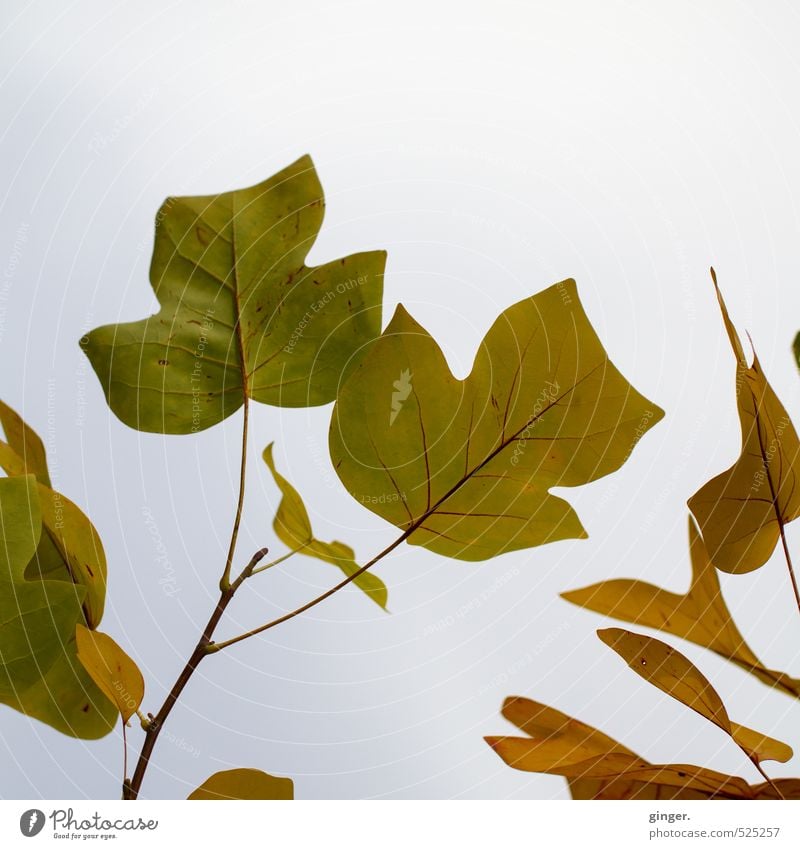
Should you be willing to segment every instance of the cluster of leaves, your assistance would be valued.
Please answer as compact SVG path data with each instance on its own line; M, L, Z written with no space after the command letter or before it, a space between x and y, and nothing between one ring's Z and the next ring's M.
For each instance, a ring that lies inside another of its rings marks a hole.
M742 437L741 454L731 467L704 485L690 498L689 543L693 576L687 594L679 595L640 580L615 579L561 594L571 603L626 622L671 634L711 650L774 689L800 699L800 680L768 667L756 656L739 631L724 600L716 569L736 575L751 572L766 564L781 539L796 596L797 587L784 532L785 525L800 515L800 444L794 425L766 378L755 353L749 366L738 335L731 321L712 268L712 276L727 334L736 359L736 394ZM518 769L567 776L573 798L800 798L800 779L778 779L751 786L741 778L683 764L653 765L599 731L546 706L514 696L504 704L503 715L529 736L486 738L504 762ZM634 672L656 687L696 711L729 735L766 780L761 761L787 762L793 755L789 746L731 721L719 696L701 672L677 650L654 638L615 628L597 631L600 639L620 655Z
M634 389L610 361L582 306L574 280L562 281L502 311L481 342L468 377L454 377L438 344L401 304L381 333L384 251L364 252L311 268L304 263L323 221L324 197L311 160L305 156L278 174L251 188L211 196L169 198L158 212L150 280L161 310L137 322L99 327L81 340L113 413L131 428L158 434L195 434L242 410L240 496L216 606L186 666L156 713L143 713L144 677L133 660L111 637L97 630L105 597L106 565L98 535L81 510L50 487L42 441L10 409L0 408L7 443L0 443L0 528L3 538L0 606L0 700L77 738L100 737L120 718L127 752L126 726L137 716L144 735L134 774L123 781L123 796L136 799L161 729L199 661L292 618L351 584L384 610L389 590L370 569L404 542L460 561L483 561L508 552L587 534L572 506L550 489L580 486L617 470L664 412ZM739 464L698 493L691 505L702 532L690 526L695 577L686 597L636 582L611 582L566 595L573 602L700 642L769 683L798 696L800 681L764 667L742 640L720 596L714 567L743 572L761 565L797 509L790 462L777 469L771 442L795 439L783 423L783 411L755 363L748 369L736 338L744 447ZM261 455L280 493L272 531L286 551L267 563L262 549L233 577L245 488L249 404L253 401L283 408L334 403L329 432L330 458L347 492L399 531L384 550L360 566L352 546L317 539L300 494L277 468L270 443ZM757 797L795 793L785 782L757 786L694 767L653 766L596 730L527 700L512 699L503 712L530 737L489 739L500 755L515 767L566 775L576 796L676 795ZM710 684L685 658L655 639L610 629L601 635L639 674L699 712L726 732L759 769L762 759L788 760L789 747L733 722ZM246 582L300 553L337 568L341 582L294 611L226 640L214 638L227 605ZM292 798L293 782L253 769L233 769L210 776L189 799ZM742 493L762 457L771 500Z

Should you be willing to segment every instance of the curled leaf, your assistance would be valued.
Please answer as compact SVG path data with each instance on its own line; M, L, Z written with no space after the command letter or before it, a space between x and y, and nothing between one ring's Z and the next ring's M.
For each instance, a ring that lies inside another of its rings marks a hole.
M113 727L113 712L100 692L77 661L74 635L76 623L85 621L83 608L87 590L60 569L40 570L47 544L53 546L43 529L40 496L42 488L33 475L21 475L0 479L0 701L29 716L46 723L63 733L85 739L103 737Z
M800 441L788 414L767 380L754 353L752 366L748 366L736 329L731 321L712 269L712 274L723 319L736 359L737 404L742 436L741 454L733 466L707 483L690 498L688 504L699 525L712 562L717 568L730 573L746 573L761 567L773 553L784 525L800 516Z
M716 570L710 560L702 538L692 517L688 521L692 577L688 592L682 596L640 580L620 579L608 580L580 589L562 593L562 598L576 605L631 623L664 631L710 649L766 682L800 698L800 680L766 667L747 644L733 620L722 594Z
M102 543L92 523L74 503L51 487L44 447L40 438L10 407L0 402L0 420L8 442L0 442L0 466L9 477L31 474L35 474L38 484L40 514L44 529L35 555L26 571L27 577L69 581L85 588L83 608L87 624L96 628L102 617L105 601L107 565Z
M579 486L613 472L624 463L641 436L664 415L661 410L638 393L611 363L580 304L574 280L563 281L505 310L484 337L469 377L456 380L435 340L400 305L390 324L343 385L336 402L330 432L330 451L337 473L354 498L403 531L407 541L451 557L475 561L561 539L587 536L571 505L548 491L555 486Z
M758 763L763 760L772 759L784 762L792 758L792 750L788 745L748 728L731 722L727 711L719 695L699 669L677 650L657 639L616 628L598 630L599 638L624 659L630 668L651 684L701 715L728 734L753 762Z
M290 482L277 471L273 457L273 443L265 448L262 456L282 494L273 524L273 528L280 541L292 550L336 566L348 577L358 571L359 567L355 560L353 549L343 543L336 541L326 543L315 538L307 510L299 494ZM365 572L354 579L353 583L381 607L385 609L387 602L388 592L384 583L376 576L370 572Z
M181 434L203 431L234 413L248 397L261 403L287 407L314 406L332 401L344 370L364 345L380 332L383 274L386 256L382 251L355 254L314 268L303 264L323 222L324 196L310 157L306 156L257 186L211 196L169 198L158 211L150 280L161 307L157 314L137 322L99 327L85 336L81 343L100 381L112 411L125 423L141 431Z
M502 715L519 727L529 737L486 737L487 742L506 763L516 769L565 776L568 780L573 799L676 799L753 798L756 790L739 777L726 775L694 766L677 764L653 765L601 731L550 707L522 697L510 697L504 702Z
M111 637L98 631L92 631L79 624L76 630L76 636L79 660L99 688L117 708L125 724L138 709L144 696L144 682L143 677L137 665Z
M218 772L209 777L205 782L188 796L188 800L290 800L294 799L292 779L275 777L256 769L240 768Z

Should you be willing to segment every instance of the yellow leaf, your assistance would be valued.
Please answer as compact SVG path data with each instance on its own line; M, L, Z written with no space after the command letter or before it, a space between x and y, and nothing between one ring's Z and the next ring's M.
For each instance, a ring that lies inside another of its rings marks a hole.
M76 628L76 636L79 660L99 688L117 707L125 724L139 708L144 695L144 680L137 665L112 638L103 633L90 630L79 624Z
M264 448L262 456L281 492L282 497L273 524L273 529L280 540L291 550L336 566L348 577L359 570L353 549L343 543L336 541L326 543L315 538L309 516L301 496L291 483L277 471L273 456L273 443ZM377 576L368 571L356 577L352 583L385 610L388 598L388 592L385 585Z
M800 680L766 667L747 644L734 622L722 595L718 577L694 520L689 517L689 535L692 577L688 592L682 596L640 580L620 579L605 581L580 589L562 593L564 599L579 606L632 623L664 631L710 649L748 671L770 686L775 686L800 698Z
M209 777L205 782L188 796L188 800L293 800L293 782L290 778L274 777L256 769L240 768L218 772Z
M610 628L597 631L599 638L624 659L632 670L659 689L691 708L730 734L731 730L729 717L720 697L706 678L688 659L671 647L657 639L616 628Z
M531 736L525 738L513 737L487 737L487 742L508 765L520 770L558 775L567 777L573 799L673 799L752 798L754 791L743 779L688 765L653 765L604 733L548 706L520 697L509 697L504 703L502 715Z
M582 306L574 280L564 280L506 309L489 329L477 351L472 371L463 381L455 378L436 340L400 306L382 336L371 345L338 394L329 431L330 452L337 474L355 499L402 530L405 541L466 562L486 560L498 554L587 535L573 507L550 489L583 485L616 471L624 464L641 437L664 416L662 411L638 392L612 364Z
M730 573L745 573L757 569L769 559L779 539L783 525L800 516L800 441L788 414L766 379L756 355L749 367L735 328L729 316L712 269L712 274L724 322L736 359L737 404L742 436L741 454L733 466L707 483L689 499L689 507L697 519L711 559L717 568Z
M598 630L598 636L627 662L628 666L648 682L706 718L728 734L755 764L767 758L784 762L792 757L792 750L788 745L745 727L731 722L724 704L714 688L697 667L678 651L657 639L616 628Z

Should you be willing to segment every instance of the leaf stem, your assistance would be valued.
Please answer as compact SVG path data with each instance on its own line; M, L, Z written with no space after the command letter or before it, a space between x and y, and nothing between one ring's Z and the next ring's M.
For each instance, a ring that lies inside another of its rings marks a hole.
M302 550L302 548L298 548L290 551L289 552L266 564L261 565L251 570L251 576L267 570L272 567L278 565L287 560L295 554Z
M787 542L783 522L779 522L779 526L780 536L785 556L791 582L798 610L800 613L800 592L793 566L792 561Z
M222 641L209 643L205 649L206 653L212 654L272 628L295 617L312 608L345 587L368 570L397 547L412 533L416 526L412 526L363 566L339 583L319 596L296 609L258 627L232 638Z
M778 787L774 782L765 772L761 766L757 758L752 757L751 760L757 770L777 795L779 799L786 799Z
M248 431L249 419L249 398L245 392L243 403L243 413L242 436L238 501L225 567L220 582L220 589L223 593L230 588L230 577L236 547L243 509L245 494Z
M132 780L124 784L124 798L133 800L138 798L138 794L154 748L162 727L178 699L200 662L206 655L214 631L230 601L240 586L252 573L257 564L267 553L267 548L257 551L242 572L227 588L220 591L220 597L192 654L174 684L161 708L151 720L145 734L145 739Z

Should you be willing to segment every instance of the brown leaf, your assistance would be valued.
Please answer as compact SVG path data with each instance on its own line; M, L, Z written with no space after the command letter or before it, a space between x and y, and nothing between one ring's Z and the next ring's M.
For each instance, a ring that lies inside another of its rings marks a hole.
M752 365L748 366L738 335L728 314L712 268L712 275L726 329L737 361L736 368L737 404L742 436L741 455L731 467L704 485L687 503L697 519L712 561L717 568L729 573L746 573L761 567L772 555L784 525L800 516L800 441L788 414L768 382L754 352Z
M293 800L293 782L290 778L275 777L256 769L240 768L218 772L209 777L205 782L188 796L188 800Z
M653 685L703 716L729 735L755 764L768 758L784 762L792 758L792 749L788 745L753 730L732 722L719 695L699 669L677 650L657 639L617 628L598 630L599 638L622 657L633 671Z
M694 520L690 517L688 522L692 578L687 594L680 595L639 580L617 579L602 582L580 589L562 593L562 598L576 605L635 624L661 630L708 648L756 676L763 682L800 698L800 680L766 667L747 644L734 622L722 595L718 577Z
M118 708L125 724L139 707L144 695L144 680L137 665L111 637L101 632L90 630L79 624L75 627L79 660L99 688Z

